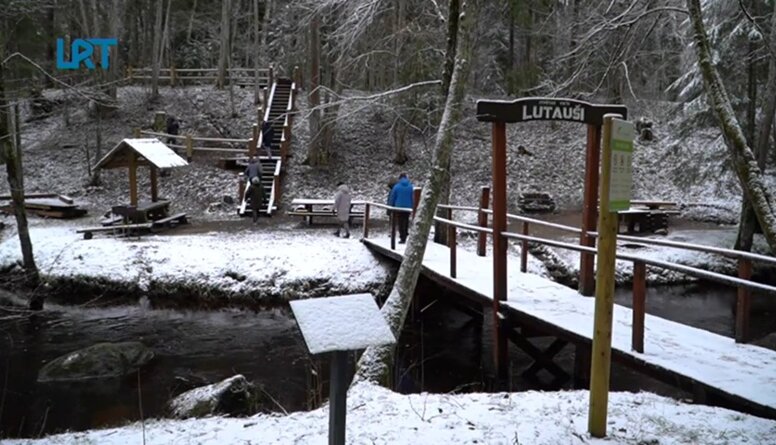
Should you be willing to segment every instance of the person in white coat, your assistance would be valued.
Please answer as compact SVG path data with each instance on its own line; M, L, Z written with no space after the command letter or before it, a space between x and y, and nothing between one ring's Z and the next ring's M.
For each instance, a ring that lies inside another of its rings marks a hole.
M350 234L349 230L349 226L351 203L351 192L348 186L341 182L337 184L337 190L334 199L334 210L336 213L338 221L340 225L335 233L339 238L344 230L344 238L349 238Z

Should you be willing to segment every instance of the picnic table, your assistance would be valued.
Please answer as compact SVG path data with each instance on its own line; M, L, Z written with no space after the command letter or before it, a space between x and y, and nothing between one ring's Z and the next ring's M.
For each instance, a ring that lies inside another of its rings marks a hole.
M660 230L668 230L668 216L680 213L677 203L668 201L631 200L631 206L628 210L618 211L618 233L620 223L624 223L627 228L627 233L641 232L642 233L651 233Z
M292 209L286 213L292 216L301 216L305 218L308 225L311 225L314 217L332 217L336 216L334 209L334 199L294 199L291 203ZM363 218L365 212L353 210L354 206L362 206L366 204L366 201L360 200L351 200L350 222L354 218Z

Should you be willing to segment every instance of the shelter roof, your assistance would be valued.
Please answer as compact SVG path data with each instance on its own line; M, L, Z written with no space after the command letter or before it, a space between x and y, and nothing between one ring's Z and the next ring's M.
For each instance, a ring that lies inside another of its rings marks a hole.
M132 152L138 153L138 166L154 166L158 168L173 168L187 166L188 162L179 156L167 146L156 138L142 138L138 139L130 138L122 140L97 163L97 168L109 169L127 167L129 166L129 157Z

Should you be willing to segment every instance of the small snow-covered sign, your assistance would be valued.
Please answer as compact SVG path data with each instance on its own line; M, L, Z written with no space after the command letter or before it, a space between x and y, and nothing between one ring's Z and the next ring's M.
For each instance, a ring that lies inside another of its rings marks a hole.
M307 346L311 354L319 354L324 352L357 350L372 346L396 343L395 338L374 300L373 296L369 294L348 295L304 300L291 301L290 305L301 331Z
M614 118L612 121L612 127L610 143L611 151L610 174L609 203L609 212L628 210L630 207L632 180L632 155L634 144L634 126L632 122Z

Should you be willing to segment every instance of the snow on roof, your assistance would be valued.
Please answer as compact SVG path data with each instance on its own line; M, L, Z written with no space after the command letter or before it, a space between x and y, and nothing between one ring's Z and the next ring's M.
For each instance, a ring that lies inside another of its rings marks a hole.
M313 354L335 351L345 351L363 349L369 346L395 343L395 339L372 295L368 294L349 295L314 299L290 301L291 307L309 350Z
M146 165L151 164L158 168L171 168L187 166L188 162L179 156L162 142L155 138L144 138L138 139L128 138L121 141L98 162L97 167L102 168L116 168L128 166L128 152L133 151L139 155L138 165Z

